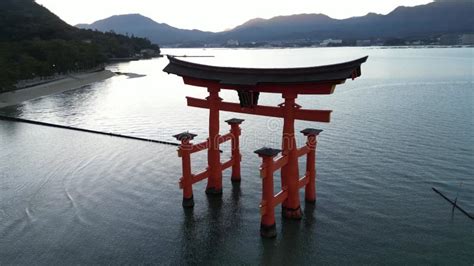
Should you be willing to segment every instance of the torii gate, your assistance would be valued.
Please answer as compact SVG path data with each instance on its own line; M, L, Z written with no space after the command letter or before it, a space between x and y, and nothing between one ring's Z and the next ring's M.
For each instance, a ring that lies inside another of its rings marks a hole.
M319 122L330 122L331 111L302 109L295 101L299 94L322 95L333 94L336 85L344 83L349 78L355 79L361 75L361 64L367 61L367 57L344 63L324 66L303 68L269 69L218 67L187 62L168 56L170 62L162 71L181 76L185 84L207 88L209 95L206 99L187 97L187 106L209 109L209 137L207 141L194 145L189 142L197 135L187 132L173 136L182 142L178 151L183 163L183 176L180 180L180 186L183 190L183 207L194 207L192 184L208 178L208 182L206 190L207 194L222 194L222 171L232 166L232 181L240 181L240 164L241 158L239 147L240 125L244 120L234 119L225 121L232 126L229 134L219 136L219 112L224 111L283 118L284 120L281 150L268 148L263 148L255 151L263 160L261 171L262 182L261 225L261 235L265 237L276 237L274 207L281 203L284 217L292 219L301 219L302 215L300 206L299 189L305 186L305 198L307 202L316 202L315 183L315 161L316 137L322 130L308 129L300 131L308 137L307 144L299 150L296 146L294 120L301 120ZM198 174L192 174L190 154L208 149L208 169ZM277 107L258 105L259 93L280 93L285 101ZM232 158L228 161L221 164L219 144L232 140ZM240 104L221 101L219 94L221 89L237 90ZM273 173L281 168L281 178L282 190L274 196ZM298 157L307 155L306 175L300 179L298 165ZM276 160L272 159L281 152L282 156Z

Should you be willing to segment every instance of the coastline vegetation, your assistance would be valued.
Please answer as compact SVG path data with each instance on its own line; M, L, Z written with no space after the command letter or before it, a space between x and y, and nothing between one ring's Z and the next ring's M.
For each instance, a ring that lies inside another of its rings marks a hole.
M15 89L15 85L18 81L22 80L93 69L101 66L113 58L130 58L135 56L145 49L154 50L158 55L160 50L159 46L152 43L147 39L117 34L113 32L103 33L98 31L78 29L69 25L45 8L39 5L33 0L1 0L0 7L2 14L0 21L0 67L0 92Z

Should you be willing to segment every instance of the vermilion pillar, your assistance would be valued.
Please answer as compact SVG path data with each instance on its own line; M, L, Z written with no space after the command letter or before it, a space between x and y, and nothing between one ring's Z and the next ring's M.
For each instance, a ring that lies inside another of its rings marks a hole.
M305 201L309 203L315 203L316 201L316 155L317 137L322 130L308 128L300 132L307 136L307 145L310 151L307 155L306 174L308 179L308 183L305 187Z
M180 186L183 190L183 201L182 203L183 207L193 207L194 205L192 186L193 185L191 165L191 152L193 145L189 142L195 138L198 135L187 132L179 134L173 136L178 140L182 142L178 150L178 156L182 158L182 173L183 175L180 181Z
M219 96L220 88L216 87L209 87L208 89L209 95L207 99L209 103L209 134L208 165L210 174L207 185L206 190L206 194L222 194L222 175L220 159L219 138L219 106L222 100Z
M231 158L233 162L232 167L231 180L234 182L240 182L241 180L241 155L239 147L240 143L239 142L239 138L241 134L241 130L240 125L244 120L243 119L239 119L233 118L235 119L226 120L226 121L231 127L230 133L232 134L231 147L232 151L231 152Z
M272 238L276 236L276 229L274 207L275 207L274 200L274 183L273 178L274 166L274 162L273 158L281 152L281 150L274 149L268 148L263 148L255 151L263 160L261 168L261 176L263 180L262 185L262 199L260 209L261 207L261 223L260 232L263 237Z
M288 160L287 164L283 166L281 172L282 182L282 186L286 186L288 189L288 197L282 206L282 213L284 217L294 219L301 219L302 215L300 207L299 192L299 177L298 162L297 149L294 128L295 116L294 118L295 111L298 107L294 101L297 97L296 93L286 92L282 94L285 101L281 107L283 108L284 116L283 135L282 144L283 156L287 156Z

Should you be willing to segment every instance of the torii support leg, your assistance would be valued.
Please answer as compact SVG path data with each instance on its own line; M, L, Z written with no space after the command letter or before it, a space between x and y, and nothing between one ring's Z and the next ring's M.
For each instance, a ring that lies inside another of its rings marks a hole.
M309 203L315 203L316 201L316 171L315 167L316 159L316 138L313 134L313 136L308 136L308 140L307 144L310 149L310 151L307 156L307 159L306 172L308 176L308 183L305 188L305 201Z
M182 158L182 170L183 176L181 181L181 185L183 189L183 201L182 203L183 207L193 207L194 205L192 186L191 158L190 152L192 145L188 140L183 140L180 146L179 151Z
M182 173L183 175L179 182L181 190L183 188L183 201L182 203L183 207L190 208L194 206L193 193L192 187L193 183L193 177L191 169L191 152L193 145L190 141L191 141L198 135L187 132L184 132L180 134L174 135L175 138L181 142L178 151L178 156L182 158Z
M275 169L274 168L274 162L273 158L281 151L279 150L268 148L263 148L255 151L263 160L261 168L261 176L263 180L262 185L262 199L260 208L261 212L261 221L260 232L262 237L268 238L272 238L276 237L277 233L276 234L275 214L274 210L275 204L282 203L276 201L274 194L274 188L273 177Z
M307 138L307 142L306 144L309 149L307 156L306 171L306 178L308 179L308 183L305 187L305 201L308 203L316 203L316 157L317 137L322 131L322 130L310 128L306 129L301 131Z
M207 99L209 103L209 139L208 160L208 164L210 175L208 179L208 183L206 189L206 194L214 194L218 195L222 194L222 172L220 159L219 138L219 106L222 100L219 96L220 88L216 87L209 87L208 89L209 95Z
M231 127L230 133L232 134L231 147L232 152L231 157L233 161L232 167L231 180L233 182L241 182L241 166L240 168L241 157L239 145L240 145L239 138L241 134L240 124L245 120L241 119L238 119L234 118L226 121Z
M283 139L282 144L283 155L288 157L288 163L281 169L282 186L286 186L288 189L288 197L282 206L282 213L285 218L296 219L302 219L302 214L300 206L299 191L299 179L298 158L294 126L295 116L294 118L295 111L299 108L294 101L297 97L297 93L287 92L282 95L285 101L282 107L284 111Z

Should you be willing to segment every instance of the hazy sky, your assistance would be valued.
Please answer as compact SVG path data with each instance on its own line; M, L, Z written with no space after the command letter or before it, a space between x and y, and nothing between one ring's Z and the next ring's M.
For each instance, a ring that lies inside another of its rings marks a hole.
M235 1L215 0L169 0L165 1L151 0L38 0L36 1L49 9L70 24L89 23L114 15L120 14L139 13L161 23L165 23L178 28L207 30L208 31L219 31L235 27L253 18L269 18L280 15L287 15L305 13L322 13L338 19L364 15L371 12L386 14L399 5L412 6L433 2L429 0L239 0Z

